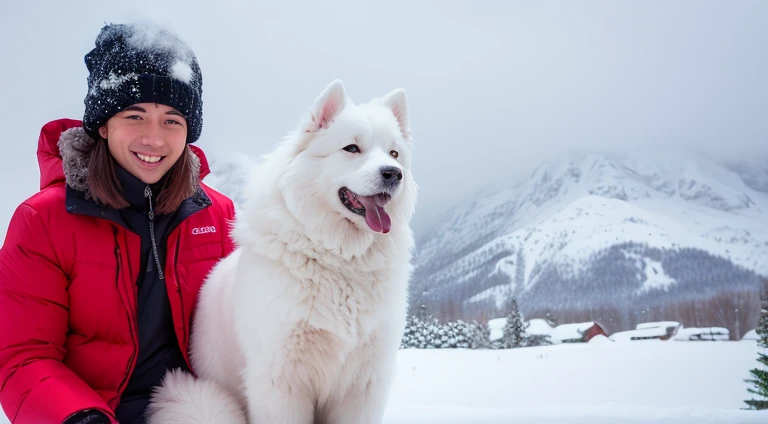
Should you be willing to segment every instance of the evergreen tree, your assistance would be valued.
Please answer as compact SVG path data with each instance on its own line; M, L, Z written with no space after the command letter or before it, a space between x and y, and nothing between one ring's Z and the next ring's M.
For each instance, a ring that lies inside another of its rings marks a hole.
M442 329L444 333L441 341L443 342L440 347L443 348L457 348L457 322L448 322L442 325Z
M402 349L413 348L417 347L418 335L419 320L413 315L409 314L406 319L406 323L400 348Z
M753 399L745 401L749 406L749 409L763 410L768 409L768 280L763 280L761 294L761 310L759 323L756 331L759 337L758 346L763 349L758 354L758 361L763 367L754 368L750 371L753 378L745 381L755 386L747 389L751 394L755 395Z
M442 339L441 326L437 319L430 317L429 320L421 322L421 335L419 347L423 349L430 349L439 348L442 344L441 337Z
M426 327L426 323L417 317L414 317L414 334L412 342L412 347L421 349L426 348L427 342L429 335Z
M462 320L458 320L458 321L454 323L453 329L454 333L454 348L462 348L467 349L471 347L470 343L471 331L470 326Z
M451 337L450 328L448 324L442 326L438 321L436 324L437 333L436 336L436 346L434 347L441 348L451 348L451 343L450 341Z
M516 299L512 298L510 302L509 307L509 313L505 324L502 331L503 333L500 343L502 349L508 349L522 347L525 339L525 331L527 327L527 323L524 322L522 314L519 309Z
M529 335L526 335L522 343L521 347L528 347L545 346L552 345L552 343L549 335L541 334L533 334Z
M403 337L401 341L401 348L416 348L420 349L437 348L442 346L443 342L442 338L446 333L438 321L430 315L426 306L422 304L414 313L407 316Z
M470 337L469 344L471 349L485 349L490 348L490 328L486 322L480 323L474 320L470 327L471 328L470 332L471 336Z

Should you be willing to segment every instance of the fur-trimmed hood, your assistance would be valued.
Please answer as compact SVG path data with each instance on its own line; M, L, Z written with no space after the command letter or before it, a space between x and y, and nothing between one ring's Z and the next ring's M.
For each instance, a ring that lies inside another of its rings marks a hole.
M89 194L87 183L90 156L96 141L86 134L80 120L60 119L48 123L42 128L38 144L38 160L41 174L40 185L41 190L51 185L64 181L73 189ZM187 145L187 154L193 155L193 177L190 183L197 186L204 177L210 173L207 160L203 152L198 147Z

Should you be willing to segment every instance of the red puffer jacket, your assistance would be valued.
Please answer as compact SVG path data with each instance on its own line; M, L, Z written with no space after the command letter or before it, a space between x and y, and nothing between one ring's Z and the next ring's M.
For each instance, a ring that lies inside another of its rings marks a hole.
M12 217L0 255L0 404L13 423L60 423L75 412L86 409L100 409L111 417L134 367L138 348L136 307L137 281L140 265L140 236L108 220L67 211L65 177L58 141L63 131L81 125L79 120L57 120L43 126L39 140L38 157L41 173L41 191L21 204ZM176 334L188 364L188 346L191 321L199 288L212 266L235 248L228 232L235 208L228 198L200 183L200 208L169 233L167 244L166 283ZM199 180L209 173L206 158L199 149L189 146L200 160ZM77 176L66 175L66 182Z

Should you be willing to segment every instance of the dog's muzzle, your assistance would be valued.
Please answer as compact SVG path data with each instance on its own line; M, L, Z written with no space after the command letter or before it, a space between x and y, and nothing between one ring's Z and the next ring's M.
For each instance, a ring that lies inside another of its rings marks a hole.
M393 190L398 187L398 186L402 180L403 176L402 170L400 168L393 166L384 166L379 169L381 174L382 180L382 187L388 190Z

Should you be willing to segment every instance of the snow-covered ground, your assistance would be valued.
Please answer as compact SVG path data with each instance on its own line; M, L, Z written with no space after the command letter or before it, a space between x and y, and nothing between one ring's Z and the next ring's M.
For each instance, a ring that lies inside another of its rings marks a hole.
M755 341L729 342L671 342L649 341L614 343L602 337L589 344L568 344L543 347L493 351L452 349L422 350L400 350L398 376L393 387L383 424L536 423L548 424L659 423L669 424L694 423L768 423L768 411L743 411L748 385L743 380L749 377L749 369L756 366L757 348Z
M393 388L384 424L447 423L596 423L768 423L768 412L744 411L748 385L743 380L749 377L749 369L757 365L757 346L754 341L734 342L675 342L647 341L616 343L569 344L510 350L483 351L461 350L401 350L399 360L399 374Z

